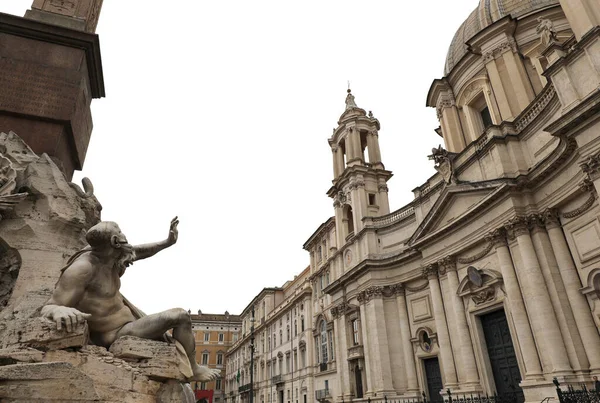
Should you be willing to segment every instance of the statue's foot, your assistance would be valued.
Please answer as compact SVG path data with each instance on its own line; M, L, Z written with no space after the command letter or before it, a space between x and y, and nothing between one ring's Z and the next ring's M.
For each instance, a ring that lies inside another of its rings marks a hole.
M192 367L193 375L187 380L191 381L195 381L206 382L214 380L220 376L220 370L216 369L211 369L205 366L202 366L195 364Z

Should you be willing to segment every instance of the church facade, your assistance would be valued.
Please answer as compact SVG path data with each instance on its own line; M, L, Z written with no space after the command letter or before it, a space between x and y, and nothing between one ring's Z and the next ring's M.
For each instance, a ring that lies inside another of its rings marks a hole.
M310 267L305 279L310 285L310 296L302 296L307 331L299 333L295 346L307 349L301 389L291 396L254 390L255 402L356 401L421 398L439 402L449 390L454 394L495 394L533 403L555 395L553 378L565 384L588 382L600 372L600 206L597 199L600 188L600 8L596 0L544 0L534 1L482 0L456 33L447 56L444 77L434 80L427 96L427 106L436 108L445 147L431 151L436 174L415 189L413 202L390 213L387 182L393 173L385 169L378 141L380 122L357 105L349 91L345 109L329 141L333 160L333 185L329 191L335 214L318 228L303 246L310 253ZM245 401L228 371L228 401ZM285 387L286 377L294 380L294 361L289 372L275 379ZM240 349L249 344L248 331L237 344ZM280 357L296 356L292 350L281 352ZM232 371L244 370L244 361ZM265 385L270 385L268 375L262 376ZM248 319L248 307L241 317Z

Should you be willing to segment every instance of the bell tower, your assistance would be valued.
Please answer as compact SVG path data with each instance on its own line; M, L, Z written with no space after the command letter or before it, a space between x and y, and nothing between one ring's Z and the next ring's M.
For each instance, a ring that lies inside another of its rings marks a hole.
M363 219L368 216L381 216L389 213L389 206L387 181L392 177L392 173L386 170L382 161L378 138L380 123L371 112L367 113L356 105L354 96L348 88L346 99L346 109L340 117L338 123L338 127L333 130L332 136L328 141L332 151L333 163L333 186L329 189L328 194L334 201L337 241L338 249L364 228Z

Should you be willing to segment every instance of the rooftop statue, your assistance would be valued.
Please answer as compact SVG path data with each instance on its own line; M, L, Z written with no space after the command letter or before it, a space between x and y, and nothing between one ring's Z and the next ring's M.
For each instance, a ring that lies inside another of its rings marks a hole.
M347 92L348 93L345 101L346 105L346 110L348 109L357 107L357 105L355 102L355 98L352 94L350 89L348 89Z
M121 336L130 336L161 341L166 331L173 329L173 338L181 344L188 358L193 375L189 380L208 381L216 378L220 371L197 365L195 358L195 344L190 316L184 309L176 308L159 313L145 316L125 299L120 292L120 279L129 265L138 260L148 258L176 243L178 236L178 217L171 221L168 238L164 241L136 246L130 245L117 224L113 222L101 222L90 228L86 235L86 239L89 245L72 256L63 269L52 296L42 309L42 315L55 322L58 330L65 326L68 333L78 324L87 321L90 331L90 338L93 343L107 348Z
M539 17L537 20L539 24L536 28L536 33L540 34L540 40L543 46L546 47L558 41L557 37L557 33L555 29L551 20Z

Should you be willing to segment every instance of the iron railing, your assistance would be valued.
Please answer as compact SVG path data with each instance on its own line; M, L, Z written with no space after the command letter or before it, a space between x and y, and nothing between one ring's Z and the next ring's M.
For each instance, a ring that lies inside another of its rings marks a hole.
M581 389L576 389L570 385L567 386L567 390L565 391L561 389L559 381L554 377L553 382L556 387L556 392L558 396L560 403L600 403L600 390L587 389L587 387L585 384L581 384Z
M383 401L386 403L524 403L524 396L520 391L506 393L499 395L489 395L473 394L453 395L451 391L448 389L445 396L438 395L431 399L428 399L424 391L421 396L423 397L410 399L402 398L389 398L384 396ZM369 397L366 401L370 403L371 399ZM579 402L568 402L571 403L581 403Z
M329 391L328 389L322 389L320 390L316 390L315 392L315 396L316 400L322 400L330 396Z

